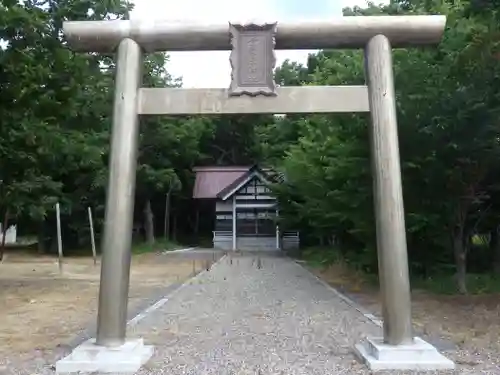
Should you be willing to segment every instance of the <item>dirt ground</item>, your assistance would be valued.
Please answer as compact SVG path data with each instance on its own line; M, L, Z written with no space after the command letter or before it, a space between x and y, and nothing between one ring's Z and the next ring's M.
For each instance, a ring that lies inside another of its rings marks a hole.
M422 291L412 291L412 310L414 327L421 334L445 339L452 342L459 349L471 352L479 352L483 349L500 352L500 295L457 296L437 295ZM314 273L333 286L346 293L364 308L380 317L381 313L380 296L378 290L372 286L364 285L360 276L348 271L342 266L335 265L324 270L309 268Z
M9 253L6 258L0 265L0 359L9 353L22 356L50 349L57 345L67 345L78 332L82 332L96 316L100 267L100 261L95 267L91 257L64 258L63 273L60 275L57 259L53 257L32 255L25 253ZM159 288L184 281L205 266L206 261L191 259L174 259L168 256L150 253L134 256L132 260L129 309L149 295L154 287Z

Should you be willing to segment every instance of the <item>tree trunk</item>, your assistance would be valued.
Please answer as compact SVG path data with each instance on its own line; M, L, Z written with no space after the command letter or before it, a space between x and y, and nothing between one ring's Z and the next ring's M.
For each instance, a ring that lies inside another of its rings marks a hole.
M170 187L166 196L165 212L164 223L164 237L167 242L170 238L170 203L171 193L171 189Z
M492 251L494 260L493 263L493 271L496 273L500 274L500 245L499 236L500 226L497 226L496 228L491 231L490 236L491 234L490 243L490 250Z
M336 246L337 244L337 239L335 234L331 234L331 236L329 238L329 245L332 246Z
M174 215L173 221L173 225L172 238L175 243L177 240L177 215Z
M151 202L148 198L145 205L144 210L145 235L147 243L151 244L155 244L154 227L154 217L151 206Z
M194 230L195 234L195 237L198 241L199 231L200 213L199 207L196 208L195 226Z
M9 222L8 224L9 218L9 211L7 208L4 215L4 219L2 225L2 238L0 248L0 262L3 261L4 255L5 246L6 238L6 233L8 228Z
M453 237L452 242L455 261L456 269L456 278L457 288L460 294L467 294L466 277L466 247L464 243L464 232L462 227L456 227L453 233Z
M45 228L45 222L43 219L39 224L37 236L38 241L37 245L37 249L39 254L44 254L46 251L46 247Z

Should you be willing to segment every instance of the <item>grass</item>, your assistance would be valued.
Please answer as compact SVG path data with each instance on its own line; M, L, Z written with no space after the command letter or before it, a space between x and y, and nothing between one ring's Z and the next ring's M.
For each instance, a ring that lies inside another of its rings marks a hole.
M424 279L422 278L414 278L412 281L412 287L415 289L420 289L429 291L435 294L452 295L457 294L457 290L456 286L455 277L453 274L444 274L442 275L438 275ZM492 274L467 274L466 279L466 283L469 294L476 295L493 294L500 293L500 276Z
M168 241L162 238L160 238L152 245L142 241L137 241L132 244L132 254L143 254L158 251L164 251L175 250L183 247L183 246L173 241ZM16 254L23 253L36 255L40 255L35 241L35 244L26 245L6 246L5 250L6 254L11 253ZM82 247L78 248L63 248L63 258L84 257L92 256L92 250L88 247ZM57 250L51 249L47 249L46 254L57 255ZM97 255L100 256L101 252L99 248L97 250Z
M332 251L331 249L327 249L319 247L311 247L303 250L301 254L301 258L306 261L309 266L317 268L325 267L329 265L338 263L344 261L342 257L338 251Z
M472 244L476 246L488 246L489 242L489 237L485 235L473 235L472 238Z
M64 273L60 275L54 256L41 256L37 254L16 253L10 259L6 259L1 265L0 282L2 289L0 301L0 359L21 364L33 360L34 355L44 355L55 349L56 344L64 347L73 341L75 333L82 332L96 313L100 274L100 266L94 267L91 257L81 258L65 258L64 263ZM140 307L151 294L172 284L178 284L190 278L193 272L193 259L175 259L150 253L131 263L129 305L133 309ZM200 259L195 259L195 272L199 272L203 266Z
M182 246L175 242L163 239L157 239L154 244L150 244L146 242L134 243L132 247L132 254L143 254L158 251L169 251L178 249L182 247Z
M201 238L200 238L197 244L200 247L205 248L209 248L213 247L212 238L213 237L203 237Z
M356 263L343 258L340 252L332 249L320 248L306 248L302 253L302 258L311 267L323 270L334 267L335 271L339 273L339 280L343 280L351 282L355 279L357 285L361 284L373 287L378 287L378 276L374 274L370 274L363 272L360 268L355 266ZM448 271L425 278L416 276L411 278L411 285L413 290L421 290L440 295L454 295L458 293L456 285L455 275ZM487 273L479 274L468 273L466 277L466 283L469 295L483 295L500 293L500 275L490 274Z

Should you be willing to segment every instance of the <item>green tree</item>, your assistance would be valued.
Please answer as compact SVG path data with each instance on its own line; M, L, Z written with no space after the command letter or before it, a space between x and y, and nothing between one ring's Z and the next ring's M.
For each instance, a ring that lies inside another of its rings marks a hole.
M496 14L471 13L469 3L413 2L394 2L387 6L345 9L344 14L351 16L436 12L448 14L449 19L443 42L435 49L398 50L394 52L396 91L408 241L412 269L415 274L427 274L445 270L451 262L455 265L458 290L465 294L467 255L471 250L472 238L479 231L497 227L493 209L489 208L498 194L495 162L499 155L498 98L499 63ZM335 239L343 243L341 248L360 265L367 269L377 269L374 251L374 231L369 164L368 124L366 116L295 116L293 126L284 129L276 124L263 127L260 133L268 156L286 172L287 183L277 191L288 211L284 220L296 224L300 222L321 243ZM362 53L357 51L322 51L309 58L308 69L285 63L278 71L282 83L334 85L364 84ZM290 128L295 129L290 139L291 146L286 147L282 142L290 132Z

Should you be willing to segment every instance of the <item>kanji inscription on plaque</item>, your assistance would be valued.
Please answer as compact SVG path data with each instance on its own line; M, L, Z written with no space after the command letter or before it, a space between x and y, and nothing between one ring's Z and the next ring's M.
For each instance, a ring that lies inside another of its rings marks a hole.
M256 96L260 95L271 96L276 96L273 68L274 69L276 63L276 59L274 49L277 23L268 23L260 25L256 24L249 24L243 25L229 23L232 49L230 57L231 66L232 70L231 75L231 84L229 90L229 96L239 96L243 95Z

